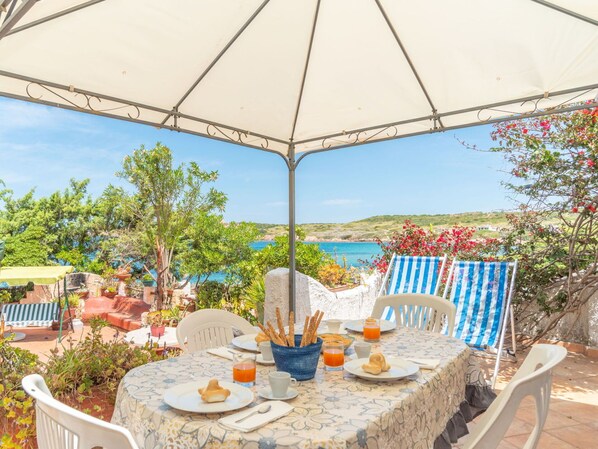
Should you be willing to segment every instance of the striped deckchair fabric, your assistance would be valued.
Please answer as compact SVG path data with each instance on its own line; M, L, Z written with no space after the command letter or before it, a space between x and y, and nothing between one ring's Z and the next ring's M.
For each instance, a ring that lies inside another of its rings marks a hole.
M504 328L503 322L509 305L510 291L510 280L509 271L514 265L508 262L487 262L455 261L449 281L450 289L450 300L457 306L454 336L464 341L472 347L483 348L487 346L495 348L503 336Z
M395 254L391 260L385 280L379 296L385 295L409 293L415 293L436 295L438 291L446 262L446 255L442 257L412 256L399 256ZM394 320L395 318L393 309L388 308L383 312L382 319Z
M1 312L4 317L6 325L16 327L43 326L51 326L54 320L58 320L59 308L59 303L37 303L35 304L5 304L2 308Z

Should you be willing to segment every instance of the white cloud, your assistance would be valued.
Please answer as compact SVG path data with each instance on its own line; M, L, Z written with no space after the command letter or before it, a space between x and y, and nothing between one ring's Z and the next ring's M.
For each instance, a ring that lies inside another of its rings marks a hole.
M66 127L80 132L96 134L100 132L96 126L90 126L83 115L74 112L52 107L30 103L23 101L18 101L0 100L0 133L8 133L12 131L27 129L45 130L50 129L62 129Z
M362 203L361 199L337 198L338 199L332 199L326 200L322 202L322 205L329 206L341 206L356 205Z

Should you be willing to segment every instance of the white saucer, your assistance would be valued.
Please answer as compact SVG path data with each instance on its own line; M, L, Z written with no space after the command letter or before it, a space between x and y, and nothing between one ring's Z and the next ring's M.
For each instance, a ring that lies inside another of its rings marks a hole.
M296 389L292 388L288 388L286 396L282 397L275 397L272 395L272 391L270 387L264 387L258 391L258 395L264 399L275 400L289 400L297 397L299 393Z
M263 355L261 354L257 354L256 359L256 363L264 365L273 365L275 364L275 360L274 359L270 360L267 361L263 359Z

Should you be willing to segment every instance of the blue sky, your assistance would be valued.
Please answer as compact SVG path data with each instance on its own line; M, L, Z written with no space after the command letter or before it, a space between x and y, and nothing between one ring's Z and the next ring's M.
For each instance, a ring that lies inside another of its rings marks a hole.
M142 144L149 148L159 141L170 147L177 162L196 161L203 169L219 171L220 177L215 186L225 192L229 198L225 215L226 220L287 223L287 168L278 156L230 144L135 124L12 100L0 99L0 179L19 196L34 187L39 196L65 188L70 178L90 178L89 192L96 196L109 184L125 185L113 175L120 167L123 157ZM344 222L382 214L428 214L509 210L514 207L501 183L508 176L503 172L508 169L500 154L474 151L463 147L459 139L486 149L490 147L490 126L474 128L384 142L312 155L305 158L297 169L297 222Z

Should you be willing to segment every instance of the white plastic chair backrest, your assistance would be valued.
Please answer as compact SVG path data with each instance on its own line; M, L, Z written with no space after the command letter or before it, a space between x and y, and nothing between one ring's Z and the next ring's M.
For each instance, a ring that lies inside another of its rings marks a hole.
M548 413L552 379L552 369L566 357L567 353L565 348L554 345L539 344L534 346L513 378L482 416L470 435L464 449L494 449L498 447L509 427L523 399L528 396L532 396L535 400L536 410L536 424L522 449L535 449L539 439Z
M215 309L204 309L195 312L185 317L179 324L176 331L177 339L180 346L187 352L195 352L207 349L228 345L234 338L233 329L237 329L244 334L252 334L257 333L256 329L246 320L232 313L223 310Z
M34 374L23 378L22 385L26 393L35 399L36 407L36 421L37 441L39 449L90 449L94 448L113 449L139 449L132 436L127 429L106 422L74 409L53 398L43 379L40 375Z
M437 296L425 294L398 294L396 295L390 295L377 298L372 311L372 317L381 318L387 306L393 310L395 318L398 325L406 327L421 329L439 333L448 331L450 336L453 331L455 321L456 307L449 301Z

